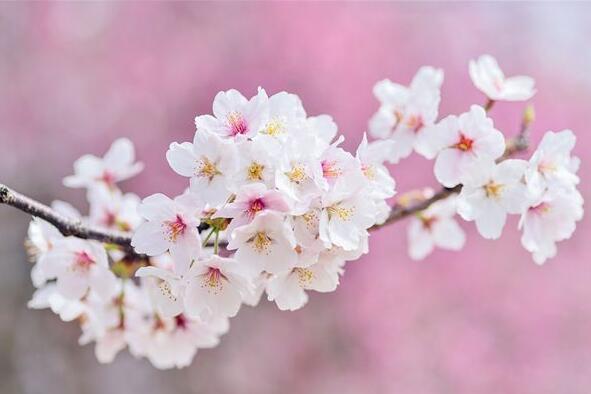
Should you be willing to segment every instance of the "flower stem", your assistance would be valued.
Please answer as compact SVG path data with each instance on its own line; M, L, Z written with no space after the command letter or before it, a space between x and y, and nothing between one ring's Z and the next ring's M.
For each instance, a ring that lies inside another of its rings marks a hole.
M214 254L216 254L216 256L219 252L219 231L217 228L215 231L214 249Z
M213 226L212 228L204 240L202 244L203 247L205 247L213 234L216 230Z

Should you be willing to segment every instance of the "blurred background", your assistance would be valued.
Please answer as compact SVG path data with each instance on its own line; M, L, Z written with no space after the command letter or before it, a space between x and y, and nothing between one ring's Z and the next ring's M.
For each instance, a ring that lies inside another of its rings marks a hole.
M108 3L0 3L0 181L47 203L57 198L69 201L86 211L83 192L62 188L61 178L71 173L73 160L86 153L103 154L114 139L125 135L136 143L138 157L147 164L143 174L123 186L143 196L159 191L177 194L187 183L168 168L164 154L170 142L192 140L195 114L209 113L215 92L235 87L250 97L260 84L271 94L283 90L300 95L309 114L331 113L346 138L346 148L355 149L377 104L371 93L374 82L386 77L407 84L421 64L445 68L441 115L463 112L473 103L484 103L484 97L471 86L467 70L468 60L486 52L495 55L508 75L525 74L536 78L538 93L534 98L537 115L532 136L536 144L544 131L572 128L578 136L576 152L582 159L581 192L589 200L591 134L589 126L591 95L591 3L249 3ZM591 389L591 247L583 245L591 234L589 215L579 225L574 238L559 245L559 256L538 268L520 245L516 217L511 218L500 242L485 241L477 235L471 223L463 223L469 235L466 249L460 253L437 251L425 261L411 262L406 253L406 223L399 223L372 234L369 256L349 265L338 291L325 295L313 293L308 307L293 313L280 313L270 304L243 309L218 348L200 351L190 369L161 372L123 352L112 365L98 365L91 346L77 346L77 325L61 323L51 312L27 310L26 303L33 291L23 244L29 217L9 207L0 207L0 393L399 393L420 394L443 393L590 393ZM435 184L431 162L414 156L391 169L401 191ZM509 136L516 132L525 103L500 103L491 111L497 126Z

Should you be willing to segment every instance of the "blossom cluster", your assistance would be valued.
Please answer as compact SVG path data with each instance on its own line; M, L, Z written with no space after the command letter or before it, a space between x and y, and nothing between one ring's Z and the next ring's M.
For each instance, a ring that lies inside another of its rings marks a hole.
M354 260L368 251L368 228L385 220L390 210L385 200L395 195L395 182L382 163L390 156L393 143L389 141L368 142L364 136L355 156L342 149L343 136L337 138L337 126L329 115L307 116L298 97L284 92L269 97L262 88L249 100L234 90L219 93L214 100L213 115L197 116L193 142L172 143L165 157L175 172L190 179L188 188L180 195L172 198L160 193L141 200L135 194L123 194L116 184L140 172L142 165L135 162L133 145L126 139L117 140L103 158L84 156L74 164L75 174L64 179L65 186L86 188L91 212L87 218L65 203L55 202L53 208L61 214L99 227L133 233L131 255L113 245L61 235L54 226L35 218L30 226L29 237L37 262L32 271L33 282L38 289L30 303L32 308L50 308L65 321L78 319L83 331L80 343L94 342L98 361L111 362L119 350L127 346L133 355L147 358L158 368L184 367L190 363L198 348L215 346L242 304L256 305L263 294L281 310L300 309L308 300L307 291L329 292L336 289L346 261Z
M122 192L117 184L138 174L144 166L135 160L134 145L127 139L116 140L104 157L84 156L74 163L74 174L63 179L66 186L86 189L90 212L86 217L65 202L54 202L53 209L63 216L94 227L130 234L133 251L116 245L62 235L56 227L35 217L29 226L29 248L36 262L31 275L36 291L28 306L35 308L49 308L64 321L78 321L82 329L81 344L94 342L97 360L108 363L126 346L135 357L145 357L159 369L189 366L198 349L216 346L243 304L255 306L264 296L281 310L297 310L307 303L310 291L330 292L336 289L346 264L368 252L369 230L386 222L392 210L386 201L394 196L396 184L384 163L395 164L415 152L434 162L434 176L445 189L441 199L430 188L400 195L395 209L405 209L417 202L430 202L415 212L408 227L409 253L412 259L423 259L437 247L450 250L461 250L467 237L457 219L475 222L477 231L486 239L500 238L508 215L520 215L521 242L539 264L556 254L556 243L570 237L582 215L583 200L577 189L578 159L571 155L576 138L571 131L547 132L529 160L507 158L515 141L508 140L495 126L488 113L494 102L529 100L535 93L533 79L523 76L506 78L493 58L485 55L470 63L469 72L475 86L489 97L485 107L474 105L465 113L438 118L444 71L431 67L421 67L408 87L383 79L373 89L381 106L369 122L369 133L377 139L370 143L364 134L355 154L345 151L335 123L329 115L308 116L298 96L284 92L269 96L262 88L250 99L233 89L216 94L211 114L196 116L192 142L172 142L165 156L173 172L187 179L187 189L177 197L158 193L141 199L135 194ZM521 140L534 115L527 110Z
M577 188L579 159L570 155L576 141L573 131L547 132L529 161L503 157L510 147L503 134L496 129L488 111L496 101L518 101L530 99L535 93L533 79L527 76L505 77L495 59L487 54L469 64L470 76L475 86L488 97L486 108L474 104L465 114L447 116L437 122L443 71L430 67L421 67L408 87L386 80L376 83L373 92L382 105L369 122L370 133L377 138L395 143L396 161L409 155L413 150L428 159L434 160L434 175L438 182L447 188L461 187L461 192L435 204L417 214L408 229L410 256L415 259L425 258L435 247L451 250L461 250L465 241L465 234L454 218L456 212L463 220L475 222L477 230L486 239L500 238L508 214L520 215L519 227L523 232L521 242L525 249L532 253L535 262L540 264L556 254L556 242L570 238L583 214L583 199ZM529 108L524 115L524 127L531 123L533 114ZM429 199L434 192L428 188L419 198Z

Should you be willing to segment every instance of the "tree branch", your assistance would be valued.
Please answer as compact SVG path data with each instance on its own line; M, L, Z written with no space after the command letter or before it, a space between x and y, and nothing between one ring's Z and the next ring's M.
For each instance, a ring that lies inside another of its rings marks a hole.
M96 240L104 243L115 244L122 247L126 252L134 254L131 244L131 236L129 233L98 228L89 225L84 223L79 219L72 219L60 214L51 208L31 198L17 192L0 183L0 204L5 204L14 207L33 216L44 220L55 226L64 236L74 236L79 238Z
M130 233L99 228L91 226L78 219L68 218L60 214L48 206L17 192L0 183L0 204L5 204L16 208L33 216L44 220L52 224L65 236L74 236L79 238L96 240L105 243L118 245L132 258L145 258L145 256L135 253L131 244L132 235ZM389 216L384 223L373 226L368 230L372 231L403 219L426 209L434 203L461 191L462 184L452 188L442 188L431 197L407 204L396 203L392 208ZM517 153L527 150L529 145L528 136L529 127L533 119L533 109L529 107L525 111L519 135L508 141L506 151L499 161L505 160Z

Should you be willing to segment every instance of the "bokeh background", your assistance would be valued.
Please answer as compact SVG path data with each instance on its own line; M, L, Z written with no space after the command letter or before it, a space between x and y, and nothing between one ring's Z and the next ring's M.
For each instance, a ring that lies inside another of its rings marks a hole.
M142 196L159 191L179 193L187 182L169 169L164 156L169 142L191 140L195 114L209 113L214 94L233 87L251 96L259 84L272 93L285 90L299 94L310 114L330 113L336 120L350 150L356 147L377 104L370 91L375 81L387 77L407 84L418 67L425 64L445 68L441 114L457 113L485 100L471 85L467 71L468 60L486 52L495 55L509 75L520 73L534 76L539 91L534 99L537 115L532 137L537 143L543 131L572 128L578 135L577 154L582 157L582 194L590 198L591 3L563 3L156 3L132 2L124 3L0 3L0 181L48 203L58 197L86 209L83 193L61 187L61 178L70 173L73 160L87 152L102 155L115 137L128 136L135 142L139 158L146 163L146 171L124 186ZM0 207L0 393L407 393L411 394L462 393L591 393L591 273L590 220L585 217L573 239L561 244L559 256L538 268L520 245L516 218L511 219L500 242L484 241L467 222L468 242L463 253L437 252L421 263L407 258L405 222L371 234L371 254L349 265L339 290L329 295L313 294L308 307L293 313L280 313L270 304L243 309L217 349L200 351L190 369L161 372L123 352L112 365L98 365L91 346L77 346L78 327L60 322L51 312L27 310L26 303L33 291L22 243L29 218L9 207ZM430 162L414 156L391 169L401 190L435 184ZM497 125L508 135L516 132L524 104L500 104L491 111Z

